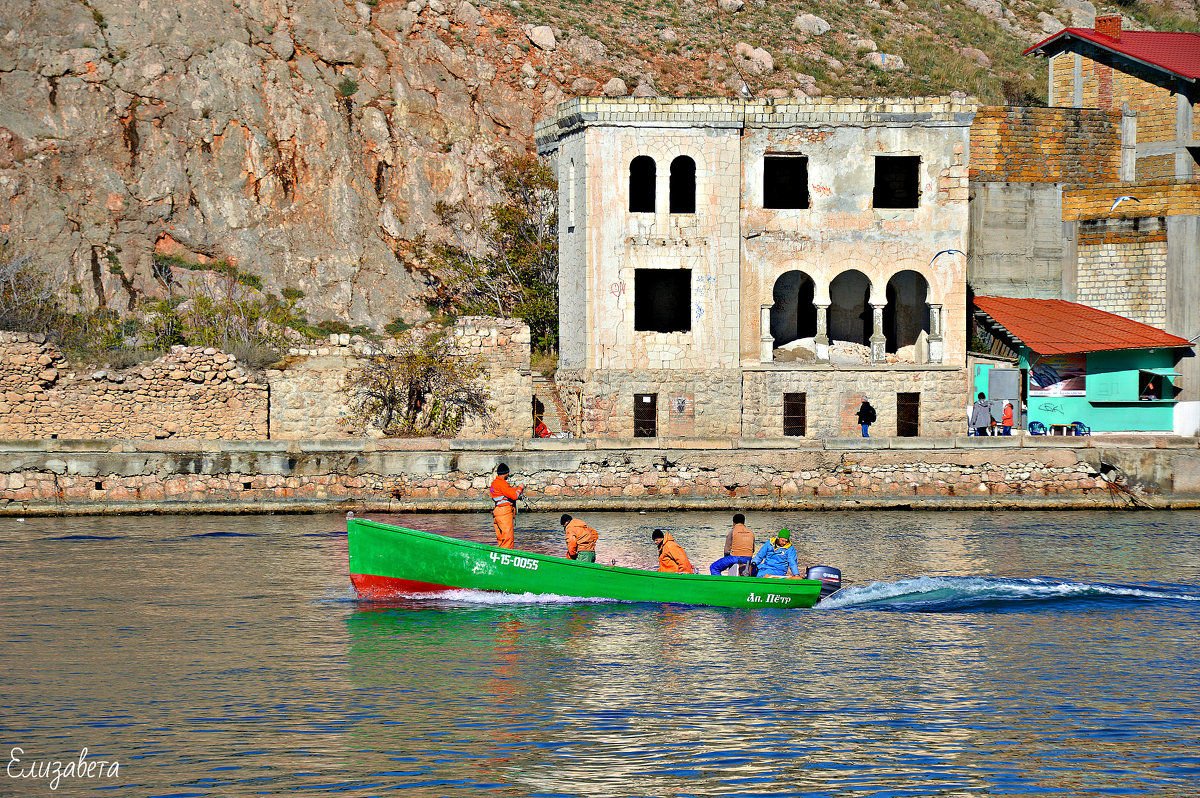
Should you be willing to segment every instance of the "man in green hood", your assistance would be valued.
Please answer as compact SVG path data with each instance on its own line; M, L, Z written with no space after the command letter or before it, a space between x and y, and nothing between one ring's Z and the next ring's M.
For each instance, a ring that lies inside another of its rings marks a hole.
M793 576L802 576L798 564L796 552L790 541L791 533L787 528L782 528L779 533L764 544L752 559L752 564L758 567L757 576L785 577L790 571Z

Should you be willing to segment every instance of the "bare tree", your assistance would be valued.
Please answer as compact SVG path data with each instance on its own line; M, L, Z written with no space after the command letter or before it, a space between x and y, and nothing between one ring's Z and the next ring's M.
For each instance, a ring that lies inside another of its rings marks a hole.
M444 331L407 330L398 341L398 351L367 356L348 375L343 391L348 396L352 422L359 426L375 426L387 435L455 435L469 417L487 418L487 392L483 385L485 371L482 359L457 355Z

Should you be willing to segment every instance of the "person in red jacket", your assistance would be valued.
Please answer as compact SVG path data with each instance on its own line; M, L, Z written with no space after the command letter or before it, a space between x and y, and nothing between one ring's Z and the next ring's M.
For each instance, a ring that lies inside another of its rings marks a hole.
M1002 417L1002 434L1006 436L1011 436L1013 425L1013 407L1011 403L1005 401Z
M694 569L682 547L677 543L669 533L665 533L660 529L656 529L652 534L652 539L659 548L659 572L693 573Z
M516 501L521 498L525 490L524 486L512 487L505 478L510 472L508 465L502 462L497 465L496 475L488 490L494 503L493 514L494 529L497 539L497 546L508 549L514 548L514 522L516 511Z

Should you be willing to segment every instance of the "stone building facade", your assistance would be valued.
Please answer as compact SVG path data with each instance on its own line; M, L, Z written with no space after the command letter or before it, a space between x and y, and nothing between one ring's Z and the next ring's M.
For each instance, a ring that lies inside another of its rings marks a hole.
M964 365L969 132L976 105L963 98L853 100L816 98L797 100L579 98L560 105L555 116L537 127L537 148L552 161L559 177L560 261L560 384L576 397L584 434L625 436L696 435L833 435L844 429L865 394L879 410L878 434L949 434L960 429L965 391Z

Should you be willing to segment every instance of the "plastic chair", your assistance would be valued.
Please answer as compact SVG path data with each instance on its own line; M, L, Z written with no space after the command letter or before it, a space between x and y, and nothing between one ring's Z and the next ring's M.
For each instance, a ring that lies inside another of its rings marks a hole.
M1039 436L1043 436L1047 434L1046 428L1042 422L1038 421L1031 421L1028 426L1028 432L1032 435Z
M1072 424L1073 434L1077 436L1090 436L1091 432L1089 427L1085 425L1080 421L1074 421Z

